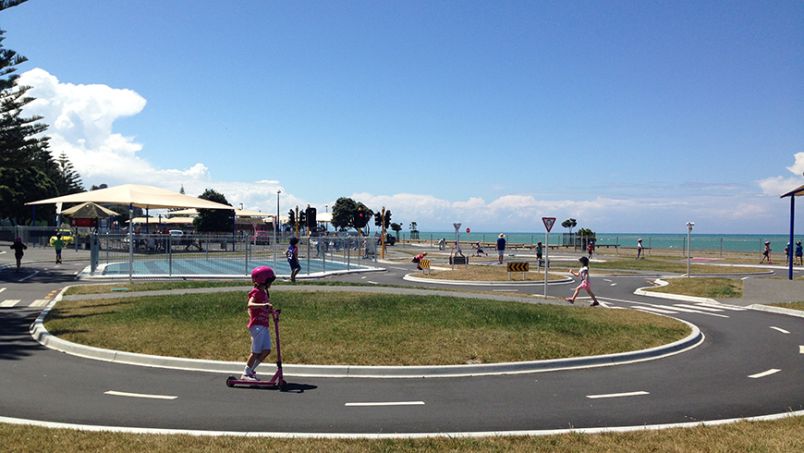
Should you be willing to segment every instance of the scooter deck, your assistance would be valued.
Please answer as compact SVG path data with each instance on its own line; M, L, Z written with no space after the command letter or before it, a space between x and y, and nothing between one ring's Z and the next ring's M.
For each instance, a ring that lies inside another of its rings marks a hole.
M248 380L240 379L234 376L229 376L226 380L226 385L229 387L241 386L244 387L249 387L268 388L279 389L285 386L286 382L283 380L276 381L266 380Z

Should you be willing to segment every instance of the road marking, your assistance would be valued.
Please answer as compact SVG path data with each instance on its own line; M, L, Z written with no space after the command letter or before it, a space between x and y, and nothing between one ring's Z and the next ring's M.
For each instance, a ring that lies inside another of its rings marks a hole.
M612 287L617 286L617 283L611 283L610 286Z
M9 308L13 307L18 304L21 300L13 299L8 299L1 302L0 303L0 308Z
M39 300L35 300L32 304L31 302L30 307L42 307L48 304L51 301L48 299L37 299Z
M784 334L790 334L790 332L784 329L778 327L772 326L770 326L770 328L780 332Z
M651 307L635 306L637 307L633 307L633 309L642 310L659 313L666 314L674 314L678 313L674 311L660 309Z
M613 280L607 279L604 278L603 281L611 283L612 281Z
M801 345L800 348L800 354L804 354L804 345Z
M0 293L1 293L7 289L4 287L2 288L0 288Z
M113 396L130 397L139 398L154 399L169 400L173 400L177 399L177 396L163 395L145 394L122 392L114 391L110 391L104 392L104 394Z
M747 376L750 378L760 378L768 376L777 373L781 371L780 369L770 369L768 370L763 372Z
M585 396L590 399L612 398L623 397L638 396L649 395L649 392L643 391L637 391L635 392L631 392L619 393L607 394L589 395Z
M747 311L747 309L743 307L735 306L726 304L722 304L718 303L718 304L702 302L701 303L697 303L694 305L701 306L719 308L727 310L736 311Z
M723 315L715 313L709 313L704 311L700 311L686 308L683 307L684 304L674 304L673 306L668 308L682 312L700 314L719 317L729 318L729 315Z
M723 312L723 310L722 309L707 307L698 306L683 304L673 304L678 307L683 307L697 310L701 310L709 312Z
M371 281L367 281L367 283L375 285L379 285L379 283L377 282Z
M425 405L425 401L403 401L401 402L361 402L345 403L345 407L374 407L397 406L404 406Z
M38 274L40 272L37 270L27 276L17 280L19 282L25 281L26 280Z
M751 277L748 276L741 278L742 281L744 281L750 278Z

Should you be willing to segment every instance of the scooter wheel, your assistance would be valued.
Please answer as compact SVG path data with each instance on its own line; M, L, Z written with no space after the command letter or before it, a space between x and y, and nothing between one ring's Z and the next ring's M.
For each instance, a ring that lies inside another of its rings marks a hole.
M226 385L229 387L234 387L234 382L235 378L231 376L229 376L226 380Z

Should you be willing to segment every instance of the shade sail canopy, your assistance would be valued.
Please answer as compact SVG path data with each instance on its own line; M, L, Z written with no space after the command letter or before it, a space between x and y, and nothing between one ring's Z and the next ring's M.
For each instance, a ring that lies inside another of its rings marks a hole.
M152 216L147 218L145 217L136 217L131 220L135 224L145 224L147 223L152 225L163 224L193 224L194 218L190 217L161 217L161 219Z
M89 202L120 205L132 205L136 207L149 209L170 208L193 208L234 210L232 206L214 202L151 186L126 184L105 189L85 192L26 203L26 205L37 205L61 203L78 203Z
M104 218L121 215L120 214L112 210L103 207L93 202L86 202L62 211L61 215L84 219Z
M783 194L780 198L782 198L794 196L804 196L804 185L803 185L787 193Z

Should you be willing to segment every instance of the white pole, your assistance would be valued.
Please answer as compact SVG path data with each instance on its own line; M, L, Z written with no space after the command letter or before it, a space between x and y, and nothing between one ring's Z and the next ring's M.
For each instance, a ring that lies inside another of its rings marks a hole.
M549 255L549 232L545 231L545 241L544 250L545 254L544 287L544 294L543 294L546 299L547 295L548 277Z

